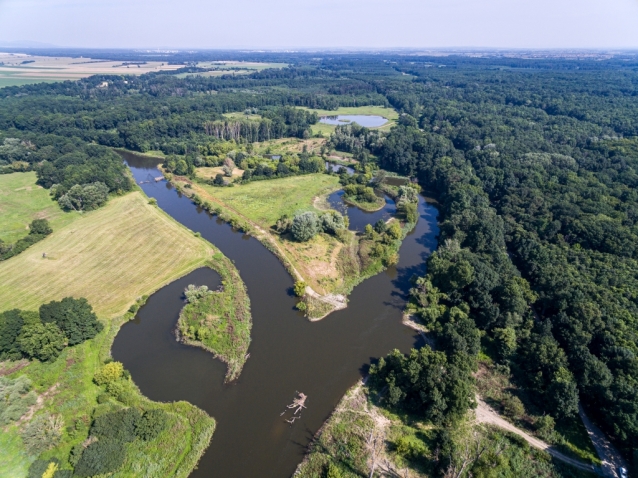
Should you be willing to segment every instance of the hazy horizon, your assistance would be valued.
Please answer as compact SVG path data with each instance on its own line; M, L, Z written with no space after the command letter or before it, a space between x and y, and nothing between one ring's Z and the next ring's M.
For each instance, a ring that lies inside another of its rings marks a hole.
M638 49L638 0L613 0L605 4L591 0L524 0L514 3L503 0L455 0L442 4L427 0L325 0L321 3L287 0L278 0L265 4L237 0L231 4L213 1L184 0L178 5L168 0L113 0L107 4L83 0L0 0L0 44L15 42L20 48L30 43L39 47L82 48L190 49L353 49L475 49Z

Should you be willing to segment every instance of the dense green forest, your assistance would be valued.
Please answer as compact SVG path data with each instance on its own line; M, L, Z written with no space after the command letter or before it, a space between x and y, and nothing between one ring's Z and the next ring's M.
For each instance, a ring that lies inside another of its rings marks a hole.
M419 395L419 390L396 387L389 398L394 406L406 400L406 407L427 409L423 414L440 423L471 403L472 376L479 350L511 370L514 380L528 391L540 409L559 419L576 415L579 400L631 461L638 458L638 61L620 56L603 61L583 60L441 57L399 55L289 55L269 54L261 61L285 61L291 67L238 76L180 78L167 72L132 77L93 77L80 81L0 88L0 166L4 171L35 169L43 187L57 185L54 194L60 199L76 185L106 184L110 192L131 188L121 164L107 146L141 151L158 150L188 159L191 166L198 156L214 154L218 145L230 140L243 145L268 139L311 136L317 116L295 107L334 109L340 106L384 105L394 107L401 115L397 125L386 133L355 126L339 126L328 142L332 147L387 170L415 178L439 202L441 229L438 251L429 258L427 276L416 281L410 297L414 309L439 340L446 355L390 357L372 371L379 381L410 363L448 363L456 376L449 377L451 390L457 390L451 405ZM235 112L248 114L232 120L222 115ZM188 70L189 57L174 58ZM109 88L97 88L105 80ZM428 375L422 383L437 379Z

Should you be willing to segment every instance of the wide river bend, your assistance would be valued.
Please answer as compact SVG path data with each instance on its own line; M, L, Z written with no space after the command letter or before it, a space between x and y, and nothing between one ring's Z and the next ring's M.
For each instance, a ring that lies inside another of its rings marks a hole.
M310 323L294 308L293 281L277 258L255 239L239 232L199 208L164 181L156 182L152 179L160 175L156 160L122 153L136 180L148 196L156 199L159 207L192 231L198 232L234 261L247 287L251 302L253 322L250 356L238 381L224 384L225 365L203 350L178 343L172 334L183 303L183 290L189 283L217 287L219 276L209 269L199 269L157 291L138 312L136 318L123 326L115 339L112 349L114 359L122 362L144 395L155 401L185 400L205 410L217 420L217 427L210 446L191 476L237 478L289 477L294 471L312 438L345 393L362 375L371 362L396 348L405 351L418 344L419 336L400 322L412 275L424 273L424 261L437 246L437 210L420 198L419 203L420 218L415 230L403 241L398 265L364 282L353 290L346 309L334 313L319 322ZM279 416L298 391L308 395L307 408L292 426ZM373 225L380 216L371 212L370 221Z

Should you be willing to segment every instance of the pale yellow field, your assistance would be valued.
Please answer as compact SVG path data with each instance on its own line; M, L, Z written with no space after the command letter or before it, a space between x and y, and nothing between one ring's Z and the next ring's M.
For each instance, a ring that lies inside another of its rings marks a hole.
M127 64L121 61L106 61L87 58L53 57L35 56L24 54L17 54L0 52L0 87L47 81L75 80L95 75L137 75L153 71L174 70L184 65L171 65L158 61L150 61L142 65Z
M113 317L123 314L136 298L153 291L203 264L214 251L205 241L196 237L156 207L148 204L148 200L139 190L111 200L105 207L83 215L17 256L0 263L0 310L15 308L35 310L43 303L68 296L86 297L100 317ZM41 257L44 251L48 258Z

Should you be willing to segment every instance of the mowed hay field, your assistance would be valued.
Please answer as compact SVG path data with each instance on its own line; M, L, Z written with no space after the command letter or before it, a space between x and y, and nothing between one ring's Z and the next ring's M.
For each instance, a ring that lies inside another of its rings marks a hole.
M148 200L141 192L135 191L124 196L111 199L103 208L84 214L17 256L0 263L0 311L15 308L35 310L43 303L69 296L87 298L100 317L114 317L123 314L137 298L152 291L202 265L215 252L209 244L193 235L155 206L149 205ZM45 251L48 258L41 257Z
M339 188L339 178L333 175L319 174L310 174L271 180L256 181L233 187L216 187L205 185L201 185L208 193L239 213L265 228L272 226L284 214L293 215L296 211L313 209L313 198L323 195Z
M31 172L0 175L0 240L7 242L14 242L28 234L27 226L34 219L47 219L51 224L52 228L56 230L71 222L78 217L78 213L66 213L62 211L56 202L52 200L48 190L36 185L36 172Z

